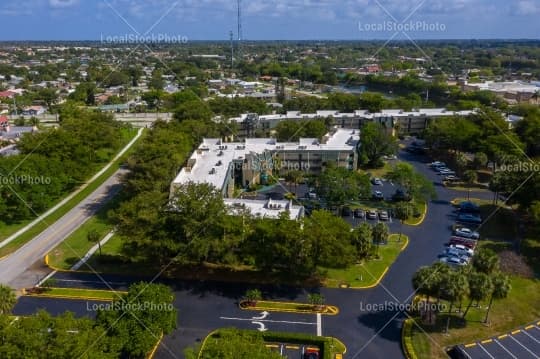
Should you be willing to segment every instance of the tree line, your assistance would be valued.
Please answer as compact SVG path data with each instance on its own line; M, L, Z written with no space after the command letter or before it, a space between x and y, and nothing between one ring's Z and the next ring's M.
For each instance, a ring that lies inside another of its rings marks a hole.
M2 181L0 188L0 221L6 224L10 224L33 217L49 208L60 198L85 181L102 166L110 160L129 139L130 133L127 127L115 121L108 115L80 110L62 118L61 126L56 129L42 129L22 136L17 144L20 154L0 158L0 177Z
M0 285L0 353L1 358L52 358L67 359L76 357L85 358L115 359L120 358L146 358L158 341L161 334L169 334L176 328L177 312L173 305L174 296L170 288L164 285L140 282L130 286L127 294L112 302L101 302L95 308L88 302L88 310L97 312L96 318L76 318L73 313L67 312L55 317L42 310L35 315L20 317L16 320L9 315L16 301L14 293L9 287Z

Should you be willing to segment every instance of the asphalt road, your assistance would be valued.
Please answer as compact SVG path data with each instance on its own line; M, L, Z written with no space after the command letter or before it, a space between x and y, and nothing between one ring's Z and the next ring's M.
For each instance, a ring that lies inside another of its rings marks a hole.
M429 203L428 215L421 226L404 226L402 231L410 237L409 245L392 266L379 286L366 290L340 289L306 289L281 286L262 286L263 296L268 299L306 301L309 291L318 291L325 296L326 303L339 306L340 312L337 316L321 316L320 329L322 335L337 337L347 345L347 358L403 358L400 342L402 321L405 315L396 307L409 302L414 294L411 284L412 275L421 266L433 263L451 235L451 226L455 217L450 201L456 197L463 197L463 192L456 192L442 187L440 178L426 166L427 160L401 151L400 158L408 161L436 183L438 199ZM167 281L156 280L170 285L175 293L175 306L179 311L178 318L179 328L165 338L157 353L156 358L182 358L184 349L199 342L214 329L231 326L249 329L265 328L270 330L317 333L317 319L315 315L272 313L263 319L256 319L261 313L239 310L238 301L250 285L211 282ZM99 276L81 273L57 273L54 277L58 286L124 289L131 283L144 278L128 278L112 275ZM54 313L69 309L80 315L93 315L87 311L88 305L85 301L67 301L22 297L15 308L15 315L31 314L38 308L44 308ZM491 193L474 193L474 197L491 198Z
M78 228L87 220L96 213L99 208L118 192L120 188L120 181L122 176L126 173L126 169L119 169L114 175L109 178L99 187L80 203L73 208L55 223L49 225L47 229L6 258L0 260L0 282L17 289L34 286L36 283L36 274L33 270L29 270L35 262L43 261L46 254L54 248Z

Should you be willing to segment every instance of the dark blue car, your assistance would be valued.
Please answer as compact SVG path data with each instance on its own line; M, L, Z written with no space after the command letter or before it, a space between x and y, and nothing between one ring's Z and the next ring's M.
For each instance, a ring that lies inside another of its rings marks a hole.
M471 213L460 213L457 218L457 221L460 222L465 223L480 224L483 222L482 221L481 217L478 216Z

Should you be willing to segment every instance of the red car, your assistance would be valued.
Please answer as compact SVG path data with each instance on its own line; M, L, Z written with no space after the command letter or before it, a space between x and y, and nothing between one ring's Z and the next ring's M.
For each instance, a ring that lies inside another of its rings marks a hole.
M470 249L474 249L473 250L476 248L477 242L476 240L459 237L454 237L456 236L452 237L451 238L449 242L450 245L454 245L458 244L463 245Z
M306 348L303 358L306 359L319 359L319 349L315 348Z

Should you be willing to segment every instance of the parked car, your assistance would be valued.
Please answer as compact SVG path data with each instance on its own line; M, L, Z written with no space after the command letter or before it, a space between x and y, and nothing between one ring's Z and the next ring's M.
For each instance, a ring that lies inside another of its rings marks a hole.
M392 200L397 202L402 201L409 201L411 200L411 196L404 191L398 188L394 194L393 193Z
M306 348L305 353L304 351L303 359L319 359L319 350L314 348Z
M382 210L378 212L379 219L382 221L387 221L389 220L389 216L387 211L383 210Z
M429 164L429 166L433 168L438 167L446 167L446 164L443 162L439 161L435 161Z
M470 229L466 227L457 227L454 231L454 235L458 236L459 237L475 239L479 239L480 235L479 233Z
M446 181L451 182L455 182L460 181L460 178L454 175L448 175L443 179Z
M481 224L483 222L482 221L481 217L471 213L459 213L458 218L457 216L457 221L463 223L477 224Z
M456 175L456 172L450 169L444 169L439 171L439 175L443 176Z
M363 210L358 208L354 210L354 217L364 219L366 215L366 212Z
M383 185L383 183L381 179L379 178L372 178L371 181L372 184L375 185L379 186Z
M350 217L352 215L352 211L351 211L350 207L345 206L344 208L343 206L341 213L343 217Z
M480 212L480 208L476 203L469 201L464 201L459 204L459 209L461 213L478 213Z
M460 255L464 255L468 257L472 257L474 254L474 250L467 247L461 244L453 244L448 248L457 250L460 254Z
M449 240L449 245L457 244L462 245L474 250L475 249L477 245L477 241L473 239L464 238L460 237L451 237L450 242Z
M368 219L376 219L377 217L377 212L374 210L369 210L366 215Z
M444 257L440 258L440 262L455 266L463 266L467 265L467 261L464 260L458 257L452 256L446 256L448 257Z
M382 192L380 191L374 191L373 195L373 199L378 200L384 200L384 196Z

